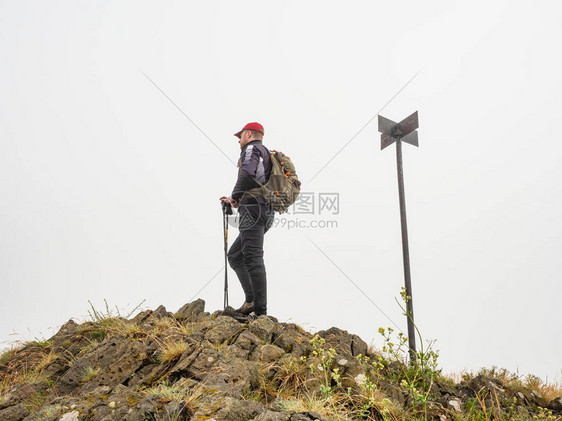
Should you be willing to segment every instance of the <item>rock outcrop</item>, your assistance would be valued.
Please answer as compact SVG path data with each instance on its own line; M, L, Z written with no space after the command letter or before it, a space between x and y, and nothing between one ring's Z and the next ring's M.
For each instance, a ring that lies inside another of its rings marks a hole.
M71 320L62 326L57 334L42 343L32 343L4 354L0 362L0 421L38 420L61 421L221 420L290 421L327 420L334 401L335 392L347 400L341 405L362 414L364 419L382 419L384 413L394 412L394 419L407 416L413 398L412 389L391 380L400 376L393 364L371 363L377 359L370 354L367 344L357 336L335 327L318 333L316 337L293 323L281 323L269 316L240 321L221 312L207 313L204 300L196 300L171 313L161 306L154 310L143 311L130 320L109 317L79 325ZM555 417L562 413L562 397L548 402L537 392L527 388L511 388L494 378L478 376L457 385L438 379L431 380L431 400L425 410L431 419L443 420L468 411L468 403L479 402L504 414L542 414L550 409ZM329 402L327 413L321 406Z

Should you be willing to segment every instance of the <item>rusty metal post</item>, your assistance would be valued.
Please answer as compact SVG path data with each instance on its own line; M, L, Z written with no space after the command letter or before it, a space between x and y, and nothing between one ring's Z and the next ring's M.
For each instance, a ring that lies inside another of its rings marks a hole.
M406 213L405 196L403 175L402 152L402 140L397 140L396 145L397 167L401 225L402 238L403 260L405 284L406 296L409 297L406 301L408 338L410 359L411 364L416 358L416 347L414 321L413 303L412 294L408 238Z
M394 122L379 115L379 131L382 133L381 138L381 149L385 148L396 141L397 170L400 212L404 274L405 282L407 323L410 364L414 363L416 359L416 348L414 318L411 280L408 237L403 173L402 150L402 141L406 142L418 147L418 139L416 130L419 126L418 121L418 114L416 112L399 123Z

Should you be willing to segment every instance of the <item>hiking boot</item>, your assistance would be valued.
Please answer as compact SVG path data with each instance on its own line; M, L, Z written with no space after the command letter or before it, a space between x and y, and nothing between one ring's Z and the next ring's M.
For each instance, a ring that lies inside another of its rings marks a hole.
M248 322L251 322L258 319L259 316L254 312L252 312L246 316Z
M250 314L254 309L254 304L253 302L249 303L248 302L244 302L244 304L238 309L236 311L241 314L246 315Z

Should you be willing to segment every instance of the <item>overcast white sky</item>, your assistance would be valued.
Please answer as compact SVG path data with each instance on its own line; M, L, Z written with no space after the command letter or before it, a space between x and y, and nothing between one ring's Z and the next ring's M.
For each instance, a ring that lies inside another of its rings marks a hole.
M163 304L172 312L188 301L217 273L200 295L210 312L222 308L222 223L218 197L231 192L237 170L210 140L235 162L240 150L233 133L252 120L265 125L265 144L292 156L305 190L318 201L321 193L339 193L339 214L289 215L267 234L265 246L270 314L313 330L339 326L381 346L377 328L392 324L353 284L350 279L403 330L407 327L394 298L404 285L394 146L381 151L376 115L389 100L420 72L380 113L396 122L418 109L420 148L403 145L415 317L425 339L436 339L442 367L449 372L495 365L552 379L561 373L560 256L562 251L561 176L562 146L557 124L562 114L560 42L562 35L562 6L557 1L405 1L401 2L261 1L154 2L0 1L0 347L14 340L49 337L70 318L83 322L91 301L101 310L103 299L125 311L145 300L148 309ZM338 227L287 229L288 222L336 221ZM244 297L232 271L230 301L238 306ZM148 79L145 74L190 118L186 118ZM353 137L352 141L320 173L316 173Z

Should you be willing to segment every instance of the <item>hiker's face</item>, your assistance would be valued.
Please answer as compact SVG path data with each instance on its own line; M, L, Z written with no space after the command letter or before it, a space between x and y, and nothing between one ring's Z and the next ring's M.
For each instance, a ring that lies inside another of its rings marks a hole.
M244 130L241 134L239 142L241 150L248 142L252 139L251 131L247 130Z

